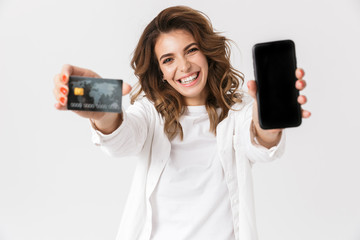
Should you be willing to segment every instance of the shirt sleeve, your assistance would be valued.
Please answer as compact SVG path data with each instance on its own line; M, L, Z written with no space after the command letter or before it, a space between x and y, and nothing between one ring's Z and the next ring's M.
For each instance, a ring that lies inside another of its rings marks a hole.
M285 129L281 133L281 137L279 143L275 146L269 149L259 144L257 140L253 131L252 122L252 118L253 100L250 100L243 109L244 119L242 130L243 143L245 144L246 154L247 157L251 163L262 162L269 162L279 158L283 155L285 148Z
M104 134L97 130L91 127L92 136L92 140L95 145L98 146L105 152L109 155L115 157L122 157L136 154L141 151L146 140L148 131L149 123L149 112L146 105L143 101L139 102L138 101L133 104L125 111L123 111L123 121L119 127L115 131L110 134Z

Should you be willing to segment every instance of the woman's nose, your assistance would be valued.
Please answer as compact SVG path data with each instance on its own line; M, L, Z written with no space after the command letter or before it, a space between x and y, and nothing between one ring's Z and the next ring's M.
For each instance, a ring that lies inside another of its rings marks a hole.
M185 58L183 58L180 63L181 64L180 66L180 70L183 72L188 72L190 69L191 65L189 61Z

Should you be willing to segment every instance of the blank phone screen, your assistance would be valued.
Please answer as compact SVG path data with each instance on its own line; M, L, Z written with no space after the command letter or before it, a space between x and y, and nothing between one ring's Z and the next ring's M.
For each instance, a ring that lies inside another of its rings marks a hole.
M260 126L264 129L269 129L293 127L299 126L301 123L301 108L297 101L297 99L299 92L295 87L296 77L295 75L296 65L295 46L292 40L285 40L280 41L256 44L253 49L255 77L258 89L257 95Z

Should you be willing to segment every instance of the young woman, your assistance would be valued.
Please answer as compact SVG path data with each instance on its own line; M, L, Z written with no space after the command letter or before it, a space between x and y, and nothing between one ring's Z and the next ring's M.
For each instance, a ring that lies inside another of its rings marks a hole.
M146 27L135 50L131 64L139 81L138 88L132 93L132 105L121 114L77 111L78 115L91 119L94 143L111 155L122 157L132 155L138 156L138 163L117 238L119 240L151 239L156 240L193 239L252 240L257 239L253 201L251 167L253 163L270 161L280 156L284 146L284 135L281 129L273 130L262 130L259 125L255 99L256 85L254 81L248 81L249 96L238 89L243 83L243 75L230 65L230 50L227 39L214 31L208 18L202 13L187 7L172 7L164 10ZM68 91L67 82L70 75L100 77L95 73L86 69L65 65L60 73L56 75L54 92L57 102L54 106L60 110L65 109ZM298 68L295 73L297 77L296 87L300 90L305 89L304 72ZM131 87L124 83L123 94L130 93ZM300 104L306 103L306 96L300 96L298 100ZM310 117L310 112L303 110L303 117Z

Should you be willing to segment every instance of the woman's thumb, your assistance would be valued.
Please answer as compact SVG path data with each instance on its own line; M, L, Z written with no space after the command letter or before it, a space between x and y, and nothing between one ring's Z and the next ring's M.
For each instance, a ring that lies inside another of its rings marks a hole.
M123 95L127 95L132 89L132 87L128 84L125 82L123 82L122 93Z

